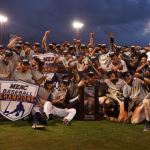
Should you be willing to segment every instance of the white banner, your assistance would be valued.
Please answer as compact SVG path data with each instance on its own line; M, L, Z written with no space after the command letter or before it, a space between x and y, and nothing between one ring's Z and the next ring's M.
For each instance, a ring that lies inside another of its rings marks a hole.
M37 97L39 86L32 84L27 83L22 81L0 81L0 112L2 115L10 120L15 121L23 118L28 115L31 111L33 107L37 100Z
M53 64L55 60L56 56L54 53L44 53L46 54L33 55L33 57L36 56L37 57L42 61L43 61L45 66L48 66L49 64Z

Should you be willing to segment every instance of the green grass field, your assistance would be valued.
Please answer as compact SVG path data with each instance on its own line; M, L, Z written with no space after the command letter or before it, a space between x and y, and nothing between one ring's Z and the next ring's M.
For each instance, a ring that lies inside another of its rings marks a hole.
M119 123L113 123L105 121L73 121L71 126L64 126L55 120L49 122L47 127L45 131L41 130L35 130L31 129L31 125L24 121L11 122L9 121L0 121L0 150L150 150L150 132L143 132L143 125L135 125Z

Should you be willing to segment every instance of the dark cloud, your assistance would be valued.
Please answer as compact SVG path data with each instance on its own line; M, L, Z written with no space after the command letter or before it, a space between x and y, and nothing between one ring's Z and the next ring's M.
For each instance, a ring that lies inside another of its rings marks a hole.
M145 44L149 43L150 34L150 22L149 24L150 16L150 0L12 0L1 0L0 9L0 13L3 13L9 17L9 21L5 27L5 32L10 33L17 33L26 39L32 40L33 39L37 40L41 40L43 34L45 30L52 29L50 41L56 41L60 42L64 40L70 40L74 37L75 33L71 26L72 20L78 19L84 22L85 26L80 33L80 36L82 40L88 41L88 35L92 30L95 34L96 38L95 37L96 42L106 42L108 33L113 32L116 37L117 43L130 44L137 42L141 44Z

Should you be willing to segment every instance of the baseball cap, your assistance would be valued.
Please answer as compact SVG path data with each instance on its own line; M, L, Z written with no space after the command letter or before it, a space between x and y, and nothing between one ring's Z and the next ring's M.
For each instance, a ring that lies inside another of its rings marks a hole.
M21 45L22 44L18 43L14 46L17 48L21 48Z
M135 50L135 46L133 44L131 47L131 50Z
M9 57L13 55L12 50L8 50L10 49L4 51L6 52L4 53L6 57Z
M63 53L64 55L68 54L68 50L64 50Z
M81 44L81 48L85 48L87 46L85 44Z
M109 55L111 58L115 56L115 52L110 52Z
M4 48L3 45L0 45L0 49L3 49Z
M103 45L101 44L96 45L99 47L100 47Z
M69 44L69 48L72 49L70 48L74 48L74 46Z
M49 48L53 48L53 44L49 44L48 46Z
M89 77L93 77L94 76L94 72L93 71L89 71L88 74Z
M102 48L106 48L108 46L105 44L101 44L101 46Z
M25 58L23 59L22 60L22 64L25 65L30 65L29 60Z
M23 44L23 41L18 41L19 44Z
M24 45L29 46L31 45L29 42L25 42Z
M118 45L119 46L116 46L117 49L121 49L122 47Z
M37 41L35 44L34 42L34 46L39 47L40 47L40 45Z
M53 84L54 83L53 80L49 79L48 78L45 82L45 84Z
M62 46L59 44L56 45L57 49L58 48Z
M132 75L128 72L124 72L123 74L122 72L122 78L125 79L131 76Z
M65 79L61 81L63 82L62 83L65 85L69 85L70 81L70 80Z
M67 45L67 47L70 47L71 46L68 42Z
M62 80L67 79L65 78L69 78L69 75L67 74L63 74L62 76Z
M93 61L97 59L97 57L96 56L92 56L89 58Z

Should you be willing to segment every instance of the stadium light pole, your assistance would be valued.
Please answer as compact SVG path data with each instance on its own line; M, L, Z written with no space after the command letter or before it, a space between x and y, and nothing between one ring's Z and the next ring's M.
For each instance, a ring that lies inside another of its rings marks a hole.
M0 39L0 44L2 44L3 40L3 23L7 22L7 17L6 17L2 15L0 15L0 32L1 30Z
M76 38L78 38L79 34L79 30L83 28L84 24L83 23L78 21L74 21L72 24L73 28L76 29Z

